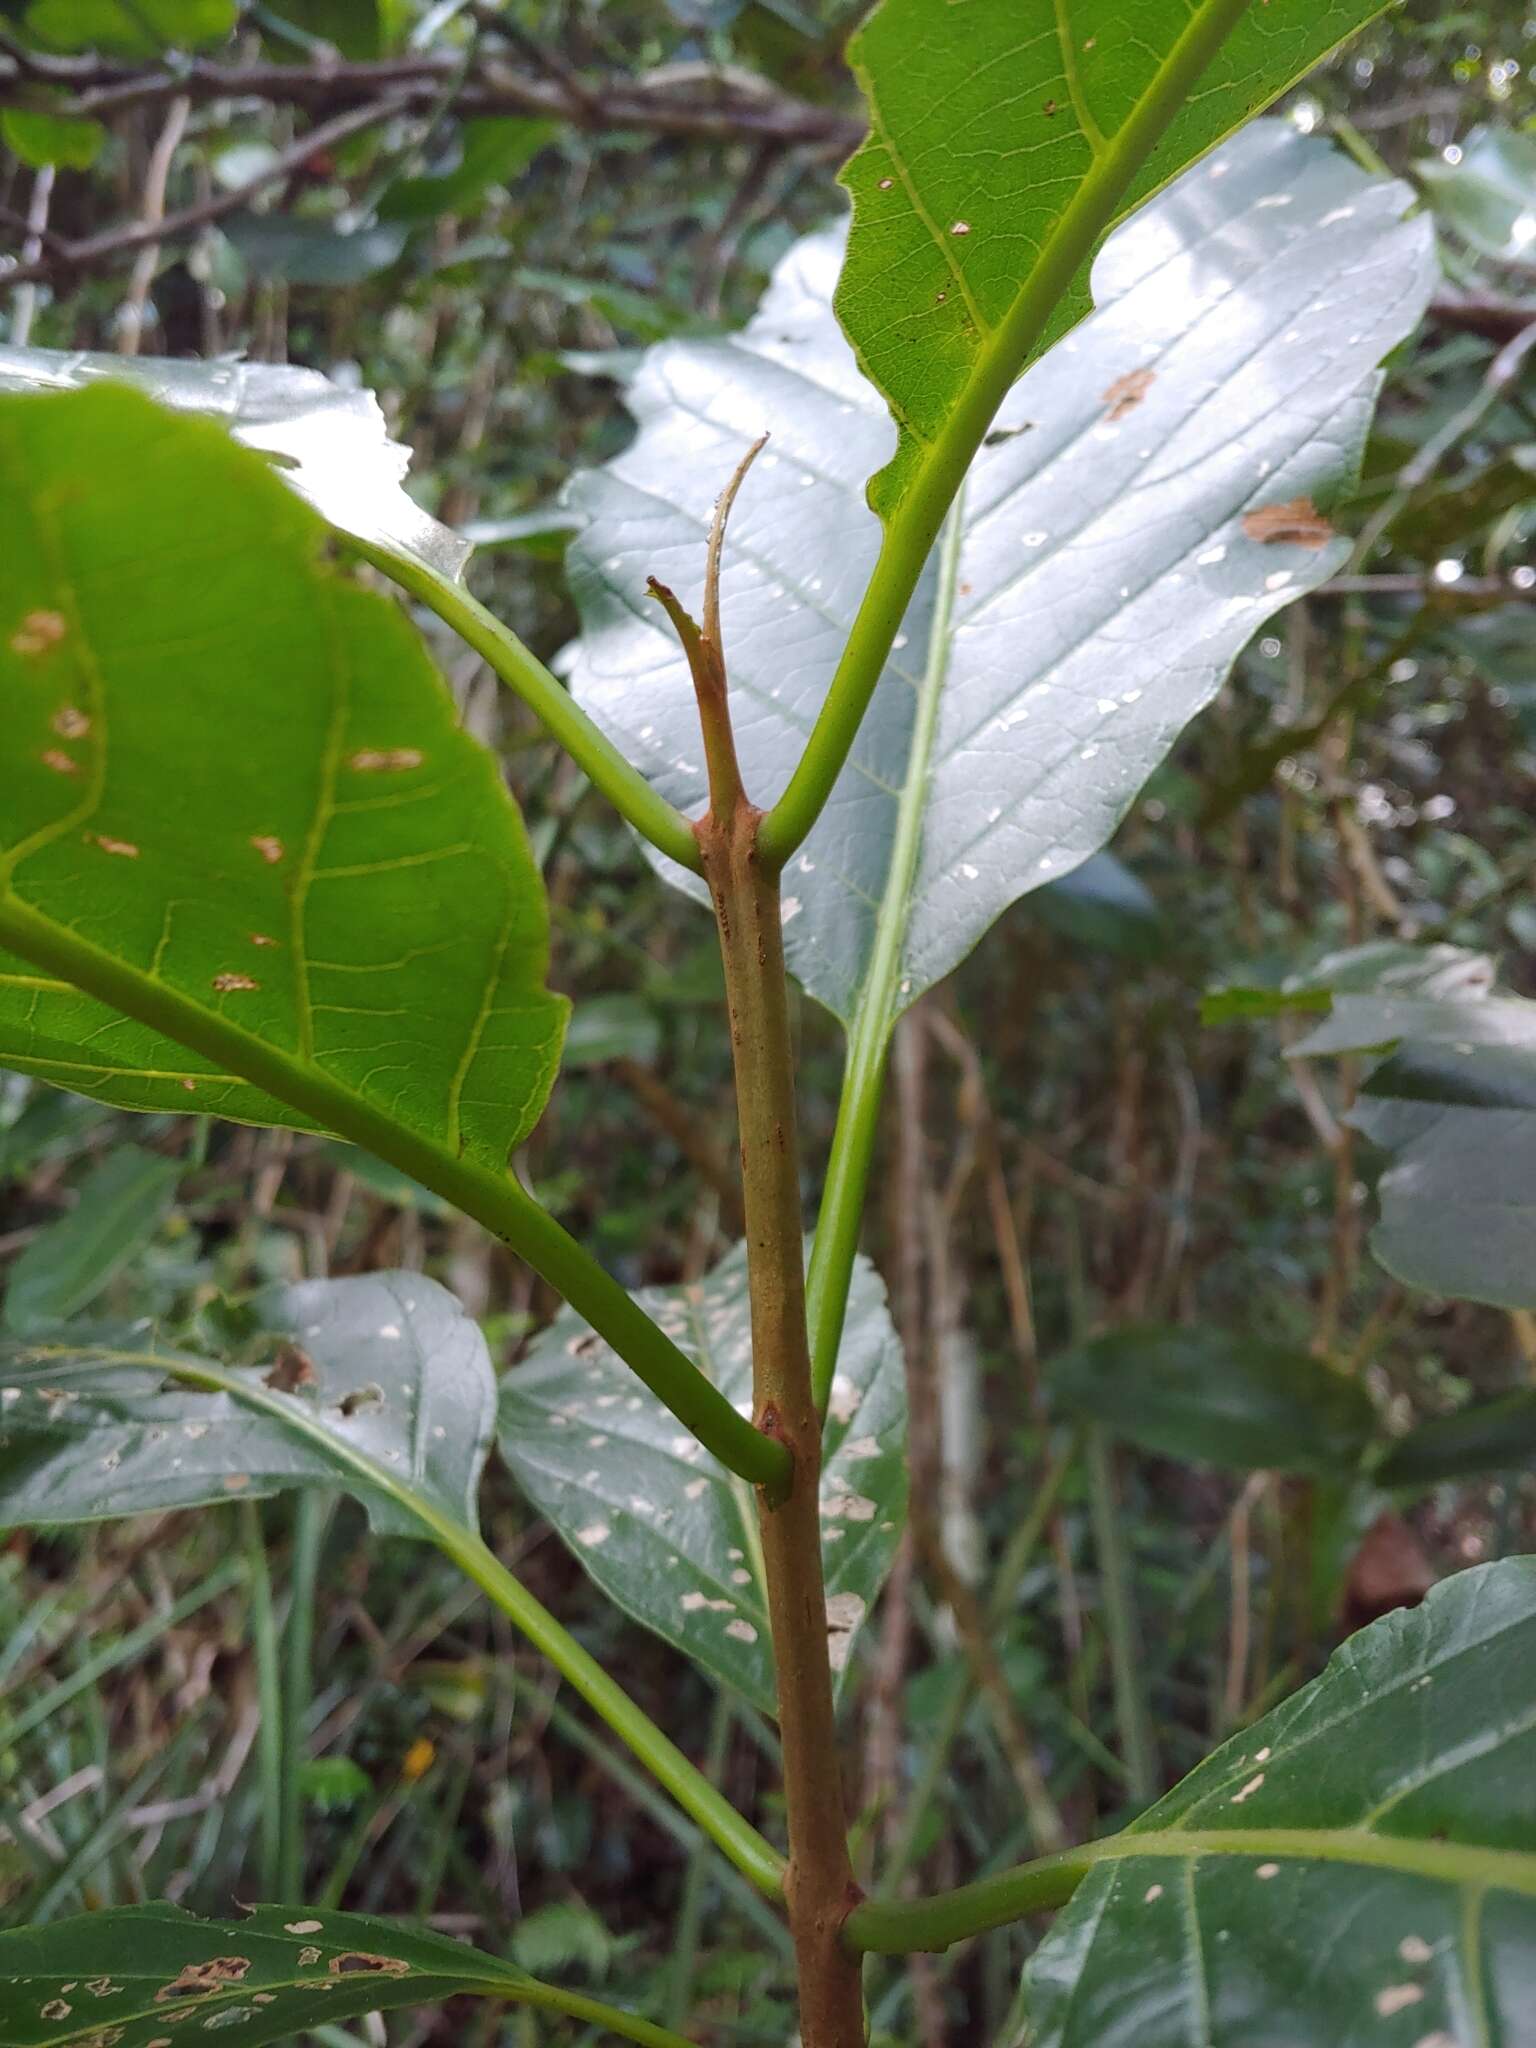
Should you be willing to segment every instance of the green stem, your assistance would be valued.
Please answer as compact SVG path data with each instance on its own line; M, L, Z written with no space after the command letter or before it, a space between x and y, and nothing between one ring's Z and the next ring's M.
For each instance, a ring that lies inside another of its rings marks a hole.
M490 1550L481 1537L413 1490L407 1483L351 1445L331 1435L299 1398L267 1388L258 1376L244 1377L208 1362L172 1354L116 1352L96 1356L102 1365L152 1369L193 1386L224 1392L312 1445L342 1475L360 1484L361 1495L383 1494L417 1521L425 1536L483 1591L624 1743L729 1860L768 1897L781 1898L786 1860L747 1822ZM46 1346L33 1346L35 1355L46 1355Z
M754 1429L603 1268L504 1171L497 1170L405 1126L311 1065L48 919L14 897L0 898L0 943L99 1000L238 1074L319 1126L374 1154L447 1198L541 1274L626 1362L661 1401L724 1465L756 1484L785 1484L790 1464L786 1450Z
M700 1835L689 1857L680 1905L672 1939L672 1960L664 2011L665 2024L677 2029L686 2023L693 1998L703 1913L709 1883L711 1859L707 1842ZM711 1783L717 1783L725 1764L731 1720L728 1696L722 1691L716 1693L711 1711L710 1729L704 1769Z
M304 1897L304 1843L302 1769L305 1759L306 1726L312 1698L314 1633L319 1563L331 1504L323 1494L304 1490L296 1503L290 1572L290 1602L283 1648L282 1699L282 1788L278 1864L278 1895L292 1900Z
M1102 1429L1091 1429L1086 1433L1086 1463L1105 1626L1109 1649L1117 1719L1130 1796L1137 1805L1149 1805L1159 1790L1160 1768L1144 1677L1144 1659L1139 1637L1129 1563L1119 1509L1111 1447Z
M507 627L465 589L406 557L356 541L350 543L366 560L451 626L536 716L549 734L573 757L591 781L640 835L671 859L694 872L700 872L700 855L689 821L661 796L578 705L560 682Z
M845 1939L859 1951L886 1954L942 1949L970 1936L1005 1926L1029 1913L1061 1907L1097 1864L1131 1859L1191 1861L1223 1856L1268 1861L1324 1862L1387 1871L1457 1886L1495 1888L1536 1899L1536 1853L1373 1833L1363 1829L1298 1829L1266 1828L1186 1830L1174 1829L1125 1832L922 1900L861 1903L845 1922Z
M257 1863L257 1896L271 1900L279 1895L285 1798L281 1666L270 1573L259 1503L241 1502L239 1512L250 1587L250 1631L257 1686L258 1714L256 1753L260 1790L260 1816Z
M944 535L934 613L886 882L877 919L874 944L850 1028L845 1073L807 1281L807 1309L811 1338L814 1392L818 1409L824 1416L834 1375L877 1129L884 1074L891 1037L900 1007L898 982L918 860L939 709L952 646L951 630L963 535L963 493L956 498Z
M879 556L810 740L786 791L764 821L759 844L763 859L782 866L812 829L841 772L939 529L999 406L1044 334L1060 301L1121 208L1126 192L1206 66L1249 5L1249 0L1203 0L1125 121L1095 160L1050 235L1003 321L980 352L966 389L921 460L885 532Z

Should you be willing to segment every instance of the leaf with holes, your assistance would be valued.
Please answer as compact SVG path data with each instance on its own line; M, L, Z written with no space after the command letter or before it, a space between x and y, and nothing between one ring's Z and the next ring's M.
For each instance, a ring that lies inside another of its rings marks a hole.
M108 1286L118 1273L153 1241L170 1210L183 1162L122 1145L92 1169L80 1186L74 1208L39 1233L10 1268L0 1313L0 1326L19 1336L50 1327L91 1304Z
M0 1527L71 1523L265 1496L299 1485L356 1491L380 1533L422 1537L413 1499L462 1526L475 1528L478 1483L494 1430L495 1383L483 1335L450 1293L418 1274L389 1273L269 1289L255 1301L256 1318L278 1341L260 1365L227 1367L177 1351L143 1330L0 1343Z
M678 2036L603 2003L541 1982L511 1965L443 1935L371 1916L263 1904L235 1921L207 1921L169 1904L112 1908L42 1926L0 1931L0 2023L6 2048L147 2048L194 2022L196 2035L213 2030L228 2048L256 2048L377 2012L432 2005L464 1993L563 2014L649 2048L687 2048Z
M204 421L169 415L136 393L105 386L69 396L0 399L0 554L6 563L0 685L7 768L0 790L0 942L20 958L0 954L0 1062L124 1108L208 1112L253 1122L331 1127L429 1181L437 1164L496 1172L538 1118L554 1074L566 1004L546 991L547 905L523 827L491 756L458 729L450 696L399 610L322 562L323 525L256 457Z
M1008 903L1075 869L1097 851L1262 620L1335 571L1347 550L1343 540L1254 537L1255 512L1329 497L1355 464L1376 393L1375 364L1416 322L1434 276L1429 226L1405 219L1407 188L1370 180L1326 145L1279 124L1256 124L1149 207L1107 245L1094 272L1099 312L1013 388L971 473L948 573L931 564L828 806L783 879L788 963L809 991L845 1020L857 1008L882 912L904 930L896 1008L951 971ZM586 631L573 659L572 690L665 795L686 811L703 805L706 784L687 667L645 585L651 573L689 594L698 584L712 497L763 428L774 436L744 484L725 545L722 606L740 754L750 795L765 806L782 793L822 702L881 540L862 482L891 445L884 405L861 377L830 310L840 243L826 234L802 243L783 264L755 321L728 340L674 341L653 351L628 394L641 431L612 465L577 480L570 500L586 523L569 556ZM900 807L909 782L922 819L915 873L890 879Z
M944 463L950 441L963 435L980 395L1011 376L1024 346L1034 354L1089 310L1088 258L1102 231L1185 169L1380 11L1384 0L1318 0L1304 7L1256 7L1234 0L1138 0L1132 14L1097 0L883 0L850 46L850 60L870 103L870 135L842 173L855 207L848 262L838 293L838 314L867 374L884 395L901 429L895 457L874 481L871 496L884 517Z
M1249 2048L1261 2041L1419 2044L1528 2043L1536 1996L1536 1732L1528 1677L1536 1656L1536 1560L1520 1558L1461 1573L1433 1589L1420 1609L1398 1611L1345 1643L1318 1680L1223 1746L1096 1856L1088 1875L1028 1966L1031 2042L1046 2048Z
M372 391L340 385L311 369L258 363L138 357L0 345L0 393L60 392L113 382L139 389L166 407L218 420L236 441L267 456L284 480L338 530L453 582L461 577L471 546L416 505L403 488L410 452L389 438L383 413ZM314 224L288 223L295 235ZM323 238L341 240L325 227Z
M562 1315L500 1386L500 1449L523 1488L603 1590L626 1611L771 1714L776 1709L769 1627L752 1491L713 1460L632 1377L611 1351L569 1314ZM877 1274L862 1260L856 1270L827 1428L821 1488L829 1636L835 1672L845 1673L852 1643L890 1566L905 1508L905 1388L899 1347ZM745 1247L738 1247L696 1286L645 1290L638 1299L743 1414L751 1413L751 1362Z
M1082 1421L1100 1423L1113 1434L1155 1454L1232 1469L1297 1472L1325 1479L1355 1474L1377 1431L1374 1407L1361 1384L1294 1346L1200 1328L1129 1325L1087 1341L1052 1360L1047 1378L1054 1405Z

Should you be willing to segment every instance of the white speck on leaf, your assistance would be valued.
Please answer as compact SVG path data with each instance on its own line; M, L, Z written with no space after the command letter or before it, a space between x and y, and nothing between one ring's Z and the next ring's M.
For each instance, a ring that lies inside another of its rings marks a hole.
M1385 1987L1377 1993L1374 2002L1376 2012L1380 2017L1389 2018L1421 2001L1425 1995L1423 1987L1411 1982Z

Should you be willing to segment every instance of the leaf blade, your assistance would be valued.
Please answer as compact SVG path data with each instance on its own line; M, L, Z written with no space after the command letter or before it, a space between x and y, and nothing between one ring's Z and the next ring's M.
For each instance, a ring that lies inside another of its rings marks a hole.
M254 1305L263 1327L291 1343L275 1365L227 1368L160 1346L150 1334L58 1336L0 1345L4 1431L0 1447L0 1523L12 1526L82 1522L269 1496L293 1486L345 1487L362 1497L377 1532L421 1539L432 1534L397 1496L401 1488L466 1529L475 1529L478 1483L494 1432L495 1383L484 1338L448 1291L418 1274L382 1274L269 1289Z
M1074 324L1088 308L1087 263L1101 236L1377 13L1381 0L1341 0L1270 22L1236 0L1210 0L1195 9L1153 0L1138 10L1134 35L1113 12L1060 0L1029 0L1005 10L972 5L958 18L952 0L884 0L850 45L850 60L871 106L871 135L841 174L855 205L849 259L838 293L838 313L868 377L885 395L901 430L896 454L871 483L871 503L888 520L939 459L943 442L994 375L988 357L1006 358L1000 393L1034 355Z
M521 1486L600 1587L627 1613L770 1713L776 1711L769 1624L754 1506L748 1491L677 1430L661 1407L637 1391L617 1360L568 1317L561 1317L501 1384L499 1430L501 1452ZM877 1275L863 1262L856 1275L825 1450L821 1487L830 1643L839 1684L848 1666L849 1652L893 1557L905 1503L904 1390L899 1347ZM696 1287L645 1290L646 1307L741 1412L751 1412L751 1374L745 1248L739 1246Z
M16 2048L86 2048L110 2033L115 2048L145 2048L175 2023L193 2018L239 2048L249 2048L371 2012L438 2003L462 1992L569 2014L651 2048L683 2048L678 2036L613 2007L541 1982L513 1966L438 1934L370 1916L269 1905L255 1906L239 1922L206 1921L171 1905L114 1908L40 1927L0 1931L0 1988L6 1992L7 2044Z
M1479 2026L1498 2039L1521 2010L1536 1929L1536 1860L1529 1848L1536 1811L1536 1723L1528 1712L1504 1715L1509 1683L1536 1646L1536 1564L1522 1558L1460 1574L1433 1590L1422 1608L1389 1616L1343 1646L1320 1679L1220 1750L1108 1848L1030 1963L1027 1979L1041 2048L1164 2048L1185 2039L1193 2000L1215 2048L1237 2048L1261 1998L1266 2023L1287 2038L1331 2039L1349 2016L1364 2036L1402 2012L1412 2040ZM1319 1934L1347 1911L1350 1939L1342 1943Z

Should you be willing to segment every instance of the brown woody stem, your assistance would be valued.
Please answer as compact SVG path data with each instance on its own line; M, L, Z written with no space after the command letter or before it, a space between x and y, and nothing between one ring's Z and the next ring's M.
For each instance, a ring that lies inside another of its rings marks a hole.
M864 2048L865 2031L860 1964L840 1939L843 1922L860 1897L849 1858L833 1700L819 1509L821 1423L813 1393L805 1299L804 1254L793 1063L777 871L759 857L757 841L762 814L746 797L735 750L719 616L719 566L726 518L759 440L720 497L709 542L702 631L670 592L653 580L650 586L676 626L693 674L708 767L711 809L694 828L718 923L737 1093L749 1283L756 1425L785 1445L793 1460L787 1489L757 1494L762 1552L774 1652L790 1849L784 1892L796 1952L802 2048Z
M751 1304L755 1417L760 1428L787 1444L794 1462L789 1493L777 1502L759 1492L759 1517L776 1667L790 1850L785 1892L798 1965L802 2048L862 2048L865 2038L860 1972L839 1939L842 1922L858 1898L848 1851L831 1682L819 1515L820 1422L812 1391L804 1292L803 1241L792 1060L777 878L758 857L756 842L760 813L743 798L729 816L707 816L697 830L720 932L737 1089Z

